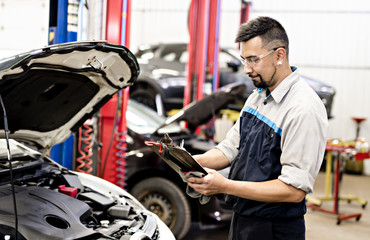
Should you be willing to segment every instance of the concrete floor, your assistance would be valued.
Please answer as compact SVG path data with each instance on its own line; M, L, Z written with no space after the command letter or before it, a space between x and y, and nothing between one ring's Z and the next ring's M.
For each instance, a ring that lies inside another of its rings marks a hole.
M362 209L362 204L356 201L352 201L349 203L346 201L339 201L339 212L347 215L352 214L361 213L362 215L359 221L354 218L342 221L339 226L337 223L337 216L316 211L311 210L309 209L306 215L306 228L307 226L306 236L307 240L327 240L331 239L340 240L347 240L351 239L362 240L366 240L370 239L370 205ZM352 195L367 201L370 201L370 176L362 175L356 175L344 174L341 183L340 192L340 196L344 198ZM320 198L325 196L325 173L320 173L315 183L313 196ZM334 207L333 202L323 202L322 207L329 210L333 210Z
M315 211L309 208L305 216L306 222L306 240L349 240L353 239L360 240L370 240L370 205L363 208L361 203L354 201L349 202L345 201L339 201L339 212L346 214L352 214L361 213L362 215L359 221L354 218L344 220L337 226L337 216L333 214L329 214L318 211ZM345 197L352 195L370 202L370 176L360 175L344 174L342 178L340 190L340 196ZM193 224L190 233L182 240L226 240L228 235L228 226L216 229L200 229L197 224ZM313 196L317 198L325 197L325 173L320 172L315 183ZM332 201L323 201L321 207L332 212L334 206Z

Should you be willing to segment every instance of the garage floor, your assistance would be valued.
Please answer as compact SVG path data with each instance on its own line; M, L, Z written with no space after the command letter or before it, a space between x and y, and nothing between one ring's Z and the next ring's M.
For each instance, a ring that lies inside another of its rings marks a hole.
M348 214L362 213L361 219L357 222L354 218L342 221L338 226L336 215L328 214L308 209L306 216L305 214L307 232L306 230L306 240L347 240L351 239L362 240L366 240L370 239L370 204L363 209L361 203L354 201L348 204L346 200L339 203L339 210L341 213ZM340 191L342 197L346 197L350 194L365 200L370 201L370 176L360 175L344 174L342 179ZM219 229L200 229L197 224L193 224L191 231L189 233L183 240L226 240L228 235L228 227L224 227ZM319 198L325 196L325 173L320 172L315 183L313 196ZM323 202L322 207L328 210L333 210L333 203L329 201Z

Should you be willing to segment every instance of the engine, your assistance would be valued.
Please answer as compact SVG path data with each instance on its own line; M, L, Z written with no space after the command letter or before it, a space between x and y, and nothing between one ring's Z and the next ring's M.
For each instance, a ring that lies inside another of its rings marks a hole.
M83 239L95 240L102 239L155 239L159 238L155 218L146 212L136 208L130 203L131 199L124 196L117 196L113 199L82 185L79 180L78 176L67 170L59 167L52 162L47 162L42 160L30 161L14 161L14 168L13 172L15 185L14 192L17 208L18 230L18 239L34 240ZM8 170L0 170L0 179L3 184L0 187L0 236L9 235L14 237L15 215L13 204L13 194L11 185L7 182L9 174Z

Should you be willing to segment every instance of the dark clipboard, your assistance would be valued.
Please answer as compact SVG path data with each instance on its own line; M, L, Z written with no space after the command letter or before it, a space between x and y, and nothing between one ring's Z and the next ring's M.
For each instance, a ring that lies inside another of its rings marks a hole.
M185 149L175 145L169 135L165 134L163 138L160 141L156 142L149 141L145 141L145 144L148 146L163 160L173 169L178 173L180 171L185 174L189 172L197 171L207 175L207 173L203 167L192 157L190 153L185 150Z

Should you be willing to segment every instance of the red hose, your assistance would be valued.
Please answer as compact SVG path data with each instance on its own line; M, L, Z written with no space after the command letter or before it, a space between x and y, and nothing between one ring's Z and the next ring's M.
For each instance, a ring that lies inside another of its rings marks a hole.
M91 158L93 154L92 151L92 147L93 145L92 140L93 138L91 132L92 134L92 127L85 123L80 129L79 127L78 148L78 152L80 156L75 160L78 164L77 168L76 166L76 171L85 173L90 174L93 170L92 166L93 161ZM82 149L82 142L84 146Z

